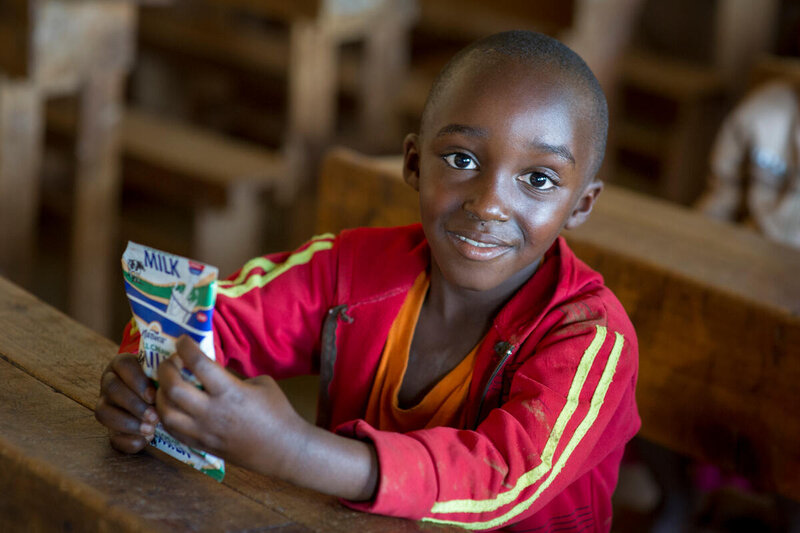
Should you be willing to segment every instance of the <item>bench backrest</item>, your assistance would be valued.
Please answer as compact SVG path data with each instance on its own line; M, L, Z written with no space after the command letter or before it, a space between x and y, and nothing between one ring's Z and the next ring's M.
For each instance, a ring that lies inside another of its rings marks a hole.
M690 210L606 184L588 224L564 234L577 255L600 272L626 308L636 328L640 346L640 369L637 397L643 424L640 435L672 450L740 472L767 489L800 500L800 394L800 251L774 244L747 230L711 221ZM417 194L401 180L401 158L373 158L340 148L329 153L322 167L318 216L318 231L335 231L352 226L408 224L417 221Z

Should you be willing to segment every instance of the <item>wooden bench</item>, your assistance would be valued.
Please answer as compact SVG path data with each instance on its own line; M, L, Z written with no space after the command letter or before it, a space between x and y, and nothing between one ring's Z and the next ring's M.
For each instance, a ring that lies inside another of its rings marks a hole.
M396 141L399 128L395 105L408 58L410 28L417 10L415 0L376 0L356 3L338 0L306 0L299 2L232 0L204 0L197 2L177 2L172 7L143 10L140 36L143 49L177 52L183 57L199 58L261 76L270 75L287 80L288 108L284 140L287 156L297 151L307 154L312 149L318 151L334 137L337 123L337 97L340 87L355 96L358 107L358 127L360 142L374 146ZM362 43L361 54L343 53L342 46L347 43Z
M5 531L236 531L315 532L320 533L454 531L413 522L350 511L339 503L337 499L253 473L229 464L222 484L156 451L124 456L110 448L106 429L94 420L93 411L98 392L100 374L118 346L81 325L0 277L0 406L0 530Z
M134 58L136 1L109 2L102 0L8 0L0 4L0 272L23 282L28 282L35 248L39 193L39 173L43 144L43 110L45 100L63 94L80 95L80 128L77 133L76 154L77 162L70 251L69 304L71 315L102 332L108 327L108 296L111 284L110 258L118 208L118 126L121 115L124 81Z
M155 208L166 212L173 206L182 212L189 211L191 217L189 242L182 246L170 243L166 245L172 250L215 265L225 274L231 273L249 259L263 252L264 208L263 193L274 189L286 179L284 159L277 152L209 130L141 111L135 108L128 108L124 113L120 128L120 149L125 190L137 190L151 198ZM48 128L58 136L69 137L74 130L76 118L68 105L52 105L47 114ZM170 242L153 234L153 242ZM153 220L147 226L160 226ZM168 233L169 228L162 228L162 233Z
M640 368L637 397L643 424L641 431L643 437L672 450L741 473L766 489L800 501L800 398L797 394L800 370L800 252L772 243L749 231L712 221L687 209L607 184L587 224L564 234L577 255L600 272L626 308L636 328L640 346ZM328 153L322 167L317 231L338 231L345 227L406 224L418 221L417 194L401 180L401 158L371 158L342 148Z

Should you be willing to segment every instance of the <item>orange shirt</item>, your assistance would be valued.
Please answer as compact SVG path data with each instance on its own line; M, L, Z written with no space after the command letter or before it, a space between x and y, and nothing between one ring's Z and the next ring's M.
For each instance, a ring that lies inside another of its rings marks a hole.
M434 386L417 405L404 409L399 407L398 396L406 371L411 346L417 321L430 284L428 273L423 271L417 278L391 327L377 371L368 403L365 421L380 430L402 432L439 426L463 427L463 408L469 389L477 346L453 369Z

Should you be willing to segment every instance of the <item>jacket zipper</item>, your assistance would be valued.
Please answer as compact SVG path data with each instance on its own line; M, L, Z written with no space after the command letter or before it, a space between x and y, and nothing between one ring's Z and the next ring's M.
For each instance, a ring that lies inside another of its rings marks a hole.
M482 394L473 424L473 429L477 428L483 408L483 405L492 384L500 371L514 351L515 347L514 345L506 341L501 341L495 344L494 349L495 353L501 357L489 379L486 384Z
M317 426L328 428L331 417L331 404L329 396L329 387L333 377L335 361L337 356L337 349L336 342L339 317L348 324L353 322L353 318L347 314L348 306L343 304L330 308L327 313L328 315L323 324L320 355L319 384L319 389L317 413Z

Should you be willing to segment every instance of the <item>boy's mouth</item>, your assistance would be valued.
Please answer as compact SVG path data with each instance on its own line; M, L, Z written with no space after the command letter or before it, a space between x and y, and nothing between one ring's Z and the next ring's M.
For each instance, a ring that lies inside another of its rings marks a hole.
M460 254L471 260L484 261L493 259L507 252L512 247L508 243L491 235L475 232L447 231L447 234Z
M455 237L471 245L483 248L489 248L498 246L497 244L480 242L461 235L455 234Z

